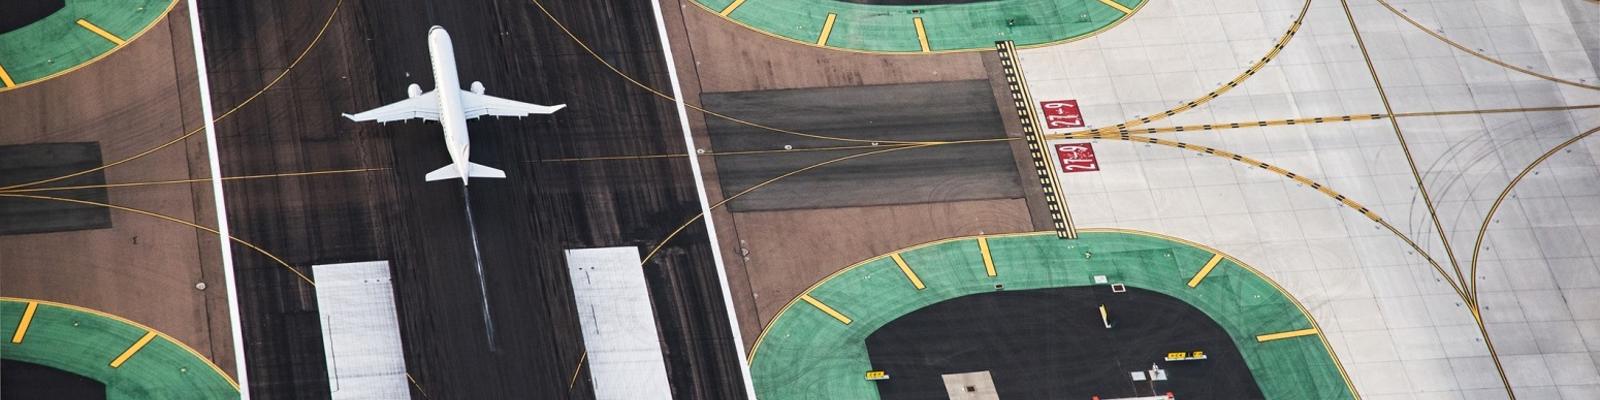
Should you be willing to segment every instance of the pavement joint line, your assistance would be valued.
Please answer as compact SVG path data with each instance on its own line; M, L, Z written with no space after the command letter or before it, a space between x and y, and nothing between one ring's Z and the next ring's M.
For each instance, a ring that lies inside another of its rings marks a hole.
M1129 14L1133 13L1133 10L1119 3L1114 0L1099 0L1100 2L1125 14Z
M918 276L904 260L900 254L901 253L894 253L890 256L900 269L900 270L917 290L922 290L927 288Z
M12 87L17 86L13 80L3 67L4 66L0 66L0 84L6 87Z
M109 363L111 368L119 368L128 360L144 347L158 335L154 330L148 330L139 340L134 343L120 355Z
M1188 281L1187 286L1190 288L1194 288L1210 274L1223 258L1222 254L1213 254L1209 261Z
M828 40L837 18L837 13L829 12L825 20L824 24L818 39L815 45L822 46L826 46Z
M1319 334L1319 330L1315 328L1308 328L1298 330L1258 335L1256 338L1259 344L1267 342L1292 338Z
M93 33L94 33L118 46L124 45L127 42L122 38L111 33L85 19L80 18L76 20L76 24Z
M921 52L926 53L931 52L923 19L920 17L914 17L913 21L919 41Z
M741 329L722 253L720 241L714 220L699 157L688 157L691 172L701 213L700 218L704 223L726 315L725 320L733 341L743 387L747 398L756 399L756 393L749 365ZM681 82L677 73L676 62L662 11L661 0L650 1L664 60L672 88L675 107L686 150L696 148Z
M22 343L37 309L38 302L34 301L30 301L27 306L18 324L17 329L11 339L11 343L16 344Z
M742 5L746 0L735 0L722 10L719 13L720 16L725 17L729 16L732 12Z
M837 320L845 325L849 325L852 321L851 319L831 307L812 297L808 294L801 294L801 300L815 307L821 311Z
M250 400L248 372L238 290L234 265L233 243L234 239L230 232L220 163L218 142L215 126L216 118L214 113L209 82L209 71L207 66L197 0L187 0L187 8L193 53L195 57L197 85L202 115L211 191L213 195L215 222L230 320L230 343L234 354L236 386L244 389L239 391L240 400ZM299 62L301 58L296 58L283 73L287 74ZM255 98L250 97L234 109L235 111ZM319 31L312 45L319 41L323 31ZM342 4L341 0L334 7L334 14ZM267 86L276 85L276 79Z
M987 237L978 237L978 243L985 267L987 276L992 277L996 277L997 273L988 244Z

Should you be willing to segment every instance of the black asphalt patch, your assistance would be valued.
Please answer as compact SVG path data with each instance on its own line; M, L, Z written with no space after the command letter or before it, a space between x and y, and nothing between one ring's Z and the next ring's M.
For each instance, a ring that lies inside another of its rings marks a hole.
M820 151L797 151L716 157L717 172L725 194L735 194L777 176L835 158L883 149L891 143L872 147L872 140L923 141L950 141L1005 138L1005 134L990 84L986 79L929 83L716 93L701 96L707 108L759 124L832 137L866 140L853 142L803 137L757 128L717 118L706 118L714 150L721 153L758 150L800 149L839 146L865 146L855 149ZM1005 140L985 143L955 144L903 150L844 161L793 175L735 200L729 206L735 211L829 208L1005 198L1019 198L1023 195L1010 146Z
M32 363L13 360L0 360L0 398L8 400L103 400L107 398L105 385L90 378L62 370Z
M1179 399L1259 399L1264 398L1237 349L1224 330L1201 311L1174 297L1131 287L1124 293L1112 293L1107 285L988 293L955 298L923 308L893 321L871 334L866 341L873 368L885 370L892 379L877 383L884 400L946 398L942 375L990 370L1000 399L1062 399L1117 398L1173 392ZM1154 392L1147 383L1133 383L1129 373L1149 369L1153 363L1166 370L1169 380L1155 384ZM1191 352L1199 349L1209 355L1207 360L1167 362L1162 360L1168 352ZM1105 329L1097 307L1105 304L1114 328Z
M0 146L0 187L36 181L70 174L102 166L99 144L91 142L73 143L48 143ZM0 197L0 235L29 234L111 228L110 211L104 207L56 201ZM95 188L30 194L106 203L108 198L106 188ZM105 183L104 175L99 171L43 185L45 187L100 185Z

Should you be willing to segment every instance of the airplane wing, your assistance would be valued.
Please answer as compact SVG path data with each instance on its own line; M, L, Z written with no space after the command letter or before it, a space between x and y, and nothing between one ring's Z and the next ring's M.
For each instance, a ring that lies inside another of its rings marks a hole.
M368 121L388 122L413 119L438 120L439 116L437 91L430 91L425 93L367 111L354 114L342 114L347 118L357 122Z
M532 114L551 114L565 107L565 105L546 106L515 101L476 93L469 91L462 91L461 95L463 111L467 119L473 119L484 115L499 116L509 116L520 117Z

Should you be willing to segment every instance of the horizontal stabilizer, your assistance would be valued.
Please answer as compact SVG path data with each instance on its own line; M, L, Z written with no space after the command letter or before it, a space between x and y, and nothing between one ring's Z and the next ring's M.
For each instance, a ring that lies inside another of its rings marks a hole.
M467 174L469 178L505 178L505 173L497 169L473 163L468 163L468 167ZM425 177L425 181L436 181L448 179L457 179L462 178L456 165L447 165L427 174Z

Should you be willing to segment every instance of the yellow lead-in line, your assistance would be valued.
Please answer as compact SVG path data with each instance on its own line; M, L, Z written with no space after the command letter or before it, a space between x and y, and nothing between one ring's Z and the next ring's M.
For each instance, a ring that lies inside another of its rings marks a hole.
M917 290L925 289L925 285L911 268L907 264L900 255L899 253L894 253L890 256L898 266L902 273L904 274Z
M743 4L747 0L736 0L719 12L719 15L725 17L729 15L737 8Z
M921 51L926 53L931 51L927 37L923 19L920 17L915 17L913 21L921 48Z
M125 40L84 19L81 18L76 21L78 25L100 36L116 45L120 46L126 43Z
M825 46L829 37L836 20L837 14L830 12L827 16L818 39L815 45L821 46Z
M1100 2L1125 14L1132 14L1133 10L1119 3L1114 0L1099 0Z
M23 340L38 306L38 302L28 302L27 306L17 327L17 329L11 339L11 343L16 344L20 344Z
M851 319L827 305L812 297L807 294L802 294L801 299L806 302L817 308L821 311L829 315L842 323L847 325L851 323Z
M111 368L118 368L125 363L125 362L157 336L156 331L148 331L145 335L126 350L109 364Z
M993 277L997 276L997 272L993 262L990 250L987 241L986 237L980 237L978 240L979 247L988 277Z
M1223 257L1219 254L1214 254L1212 258L1207 262L1201 270L1188 281L1187 286L1191 288L1195 287L1212 272L1213 269L1219 264Z
M1291 338L1319 334L1318 330L1315 328L1308 328L1299 330L1276 333L1270 334L1260 335L1256 338L1258 342L1265 342Z
M14 87L15 83L3 67L0 67L0 84L6 87Z

